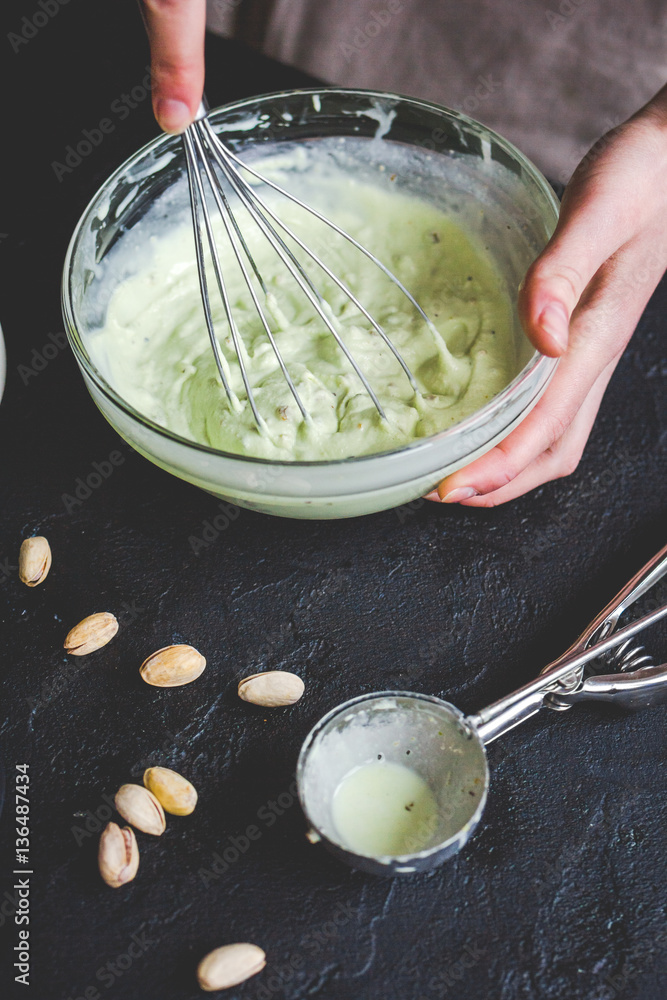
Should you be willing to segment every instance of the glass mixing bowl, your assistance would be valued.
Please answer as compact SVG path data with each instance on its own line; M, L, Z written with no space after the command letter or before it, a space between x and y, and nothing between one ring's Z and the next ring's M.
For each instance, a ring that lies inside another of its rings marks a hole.
M185 176L180 138L162 135L134 154L104 183L83 214L75 230L65 259L62 294L65 329L91 396L108 421L131 446L160 467L227 501L270 514L301 518L340 518L376 512L413 501L430 491L446 475L474 460L507 435L535 405L555 370L556 362L536 353L522 331L516 312L517 287L527 268L549 239L558 218L558 202L544 177L511 143L468 117L433 104L388 93L334 88L277 93L240 101L211 112L210 122L234 151L257 151L261 143L312 142L324 137L349 136L367 139L369 159L381 160L387 142L429 152L415 159L414 176L400 177L398 183L465 219L465 225L489 250L504 281L513 310L518 374L504 390L466 419L434 435L389 452L331 461L285 462L226 453L179 436L149 420L128 403L102 375L91 351L91 337L104 319L104 295L100 293L100 265L119 240L132 241L135 227L160 197ZM141 244L135 239L137 267L141 266Z

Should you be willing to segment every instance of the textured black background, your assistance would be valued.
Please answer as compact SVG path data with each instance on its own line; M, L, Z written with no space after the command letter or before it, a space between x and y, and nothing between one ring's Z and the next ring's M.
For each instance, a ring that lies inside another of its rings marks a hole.
M542 714L491 747L492 789L483 826L462 854L431 875L388 882L352 872L306 842L300 809L289 792L298 749L311 724L339 701L365 691L399 686L445 696L470 712L527 680L564 647L635 569L665 542L665 343L667 287L658 289L612 381L579 471L493 512L423 505L355 520L323 523L272 519L245 511L196 557L190 545L218 511L216 500L162 472L131 452L96 412L67 348L27 380L24 370L62 328L59 306L60 269L69 235L87 201L110 170L156 133L148 97L122 122L108 109L145 76L148 53L133 3L72 0L16 54L6 38L38 4L3 4L3 162L0 314L8 344L8 385L0 410L2 670L0 676L0 745L10 779L16 762L29 762L33 796L32 985L15 994L49 1000L98 995L111 1000L194 1000L196 962L213 946L238 940L257 941L269 955L266 972L225 996L382 1000L436 1000L441 997L659 1000L667 995L665 708L630 717L597 707ZM102 885L95 864L97 834L85 835L85 825L123 781L136 780L150 763L174 766L192 779L201 795L193 817L171 819L161 840L139 835L141 864L137 880L115 892ZM207 88L212 103L305 82L302 76L218 39L209 44ZM189 641L207 655L209 667L195 685L172 691L151 690L139 678L137 667L149 651L174 641ZM237 701L235 687L240 676L265 667L293 669L306 679L306 696L292 709L265 712ZM68 660L60 650L65 633L78 619L96 610L113 610L122 624L112 644L83 661ZM19 583L14 568L22 536L46 533L55 559L47 582L32 592ZM51 165L104 117L112 117L116 130L59 183ZM86 501L68 513L61 497L117 449L125 460ZM262 835L225 873L206 882L201 873L251 823ZM13 824L6 805L1 821L0 894L11 891ZM17 929L0 915L2 996L14 996L10 955ZM128 968L125 958L135 934L146 947ZM649 644L664 654L666 633L656 630ZM284 811L269 824L272 806L281 794Z

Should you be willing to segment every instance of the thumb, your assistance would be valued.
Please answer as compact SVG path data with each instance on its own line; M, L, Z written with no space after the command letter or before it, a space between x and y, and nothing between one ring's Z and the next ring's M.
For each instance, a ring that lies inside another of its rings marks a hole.
M519 290L518 309L524 331L537 350L551 358L564 354L569 342L569 326L572 315L585 289L600 267L622 246L626 239L625 226L619 223L618 212L608 210L606 193L595 192L595 183L588 180L579 182L575 178L564 194L558 225L546 247L529 268Z

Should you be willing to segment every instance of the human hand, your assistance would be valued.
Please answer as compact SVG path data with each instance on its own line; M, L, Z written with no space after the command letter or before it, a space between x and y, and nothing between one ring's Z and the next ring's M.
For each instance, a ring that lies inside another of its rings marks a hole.
M152 100L154 113L160 127L166 132L181 133L193 121L202 97L204 86L204 41L206 18L206 0L143 0L143 9L151 50Z
M508 437L476 461L446 478L428 498L478 507L491 507L509 501L551 480L570 474L577 467L590 433L607 384L650 297L667 266L667 86L629 120L603 136L580 163L564 193L558 225L549 243L527 272L519 292L519 312L524 330L535 347L546 356L563 358L537 406Z

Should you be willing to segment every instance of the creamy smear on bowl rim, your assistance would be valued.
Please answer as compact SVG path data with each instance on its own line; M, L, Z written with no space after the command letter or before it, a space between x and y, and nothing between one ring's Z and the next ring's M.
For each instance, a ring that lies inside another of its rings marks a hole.
M266 422L266 432L258 429L247 399L225 312L210 268L209 290L216 332L240 407L229 404L210 345L200 298L191 223L183 216L156 232L136 230L113 253L132 257L132 267L111 269L106 281L123 272L108 295L103 325L89 339L90 356L119 395L147 418L181 436L226 452L278 460L324 461L393 450L446 429L482 407L518 374L512 309L507 290L489 252L448 213L410 193L371 182L329 162L320 165L317 152L284 153L281 162L254 160L252 165L288 185L291 161L311 157L296 194L316 207L372 251L409 289L436 327L436 334L377 266L303 210L264 188L260 191L276 211L350 288L382 327L413 372L419 389L417 395L388 346L333 281L311 262L305 265L331 312L342 339L375 390L388 418L383 420L340 347L263 236L240 208L237 217L270 294L259 297L294 384L312 420L305 421L285 380L220 223L217 243L258 410ZM293 242L290 247L302 261L303 255Z

